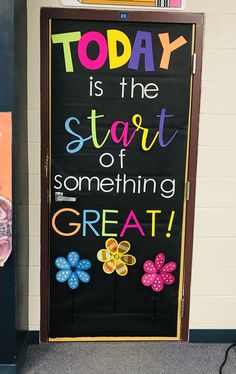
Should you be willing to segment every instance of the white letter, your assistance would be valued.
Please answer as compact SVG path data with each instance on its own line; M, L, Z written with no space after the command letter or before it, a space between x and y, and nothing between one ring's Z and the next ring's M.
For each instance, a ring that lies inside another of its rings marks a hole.
M101 166L106 167L110 167L112 166L114 162L114 158L112 154L110 153L104 153L100 156L99 160L99 164L100 162ZM110 157L111 160L110 163L104 164L102 161L102 160L104 156L106 156Z
M64 181L64 187L69 191L73 191L77 189L78 187L78 179L76 177L72 176L68 176ZM70 187L67 186L67 182L70 178L71 179L75 181L75 186L70 188Z
M54 188L56 189L61 189L62 188L62 184L58 179L58 178L62 178L62 176L61 175L57 175L54 177L55 183L56 181L59 185L60 186L55 186L54 184Z
M122 170L124 165L123 164L123 159L125 156L124 151L125 153L125 149L121 149L119 154L120 160L120 167Z
M162 181L160 186L161 190L164 193L161 193L161 196L165 198L170 198L174 196L175 192L175 179L166 179ZM170 183L171 183L172 186L170 190L168 190L164 189L164 183L167 183L165 182Z

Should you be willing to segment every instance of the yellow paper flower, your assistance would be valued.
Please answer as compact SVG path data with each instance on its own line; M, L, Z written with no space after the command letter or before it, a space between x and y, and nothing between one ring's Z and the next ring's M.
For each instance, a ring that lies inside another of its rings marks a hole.
M98 260L104 263L103 265L103 269L105 273L110 274L114 272L114 269L120 276L124 276L128 273L128 269L127 265L134 265L136 262L136 258L130 254L126 254L130 249L130 243L127 241L122 241L118 244L117 240L110 238L106 240L105 245L106 249L102 249L98 251L97 256Z

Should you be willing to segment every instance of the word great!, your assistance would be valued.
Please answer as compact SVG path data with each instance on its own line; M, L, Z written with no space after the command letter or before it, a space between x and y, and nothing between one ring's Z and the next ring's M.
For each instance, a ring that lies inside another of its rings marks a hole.
M118 237L118 232L108 232L108 227L115 229L119 228L119 236L123 237L128 229L136 230L138 234L144 237L149 235L154 238L157 235L156 228L158 217L163 212L159 209L148 209L145 213L150 216L150 221L151 231L144 233L148 226L143 227L134 210L131 209L124 223L118 221L119 210L115 209L103 209L101 213L99 211L92 209L86 209L82 211L82 224L78 222L80 211L70 208L62 208L55 212L51 222L53 230L59 235L65 237L70 237L78 234L79 235L85 236L89 235L88 230L92 232L97 237L101 236L104 237L111 236ZM172 226L175 213L172 209L170 220L168 227L168 231L170 231ZM64 229L66 218L67 216L69 231ZM166 235L167 239L172 235L168 232ZM121 224L123 229L120 230ZM60 228L61 224L63 228Z
M71 50L71 42L78 42L77 50L78 52L78 58L81 64L86 68L90 70L97 70L103 67L108 57L110 69L115 69L124 65L128 62L128 69L139 70L140 60L142 55L144 58L145 71L155 71L154 65L153 42L158 37L162 46L161 57L159 67L163 69L168 69L172 52L176 50L188 42L182 35L170 43L169 33L160 33L153 36L151 32L141 31L137 31L132 47L129 37L122 31L115 29L109 29L107 32L107 40L102 33L94 31L87 32L82 35L80 31L56 34L51 35L53 44L62 44L65 64L65 72L74 72L74 65ZM98 53L96 59L91 59L88 55L88 48L91 43L96 44L98 48ZM118 43L123 46L123 50L122 54L118 54Z

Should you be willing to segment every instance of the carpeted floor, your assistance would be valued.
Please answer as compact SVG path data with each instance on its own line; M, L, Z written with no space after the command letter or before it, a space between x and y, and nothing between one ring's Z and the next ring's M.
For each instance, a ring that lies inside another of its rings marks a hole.
M225 351L230 344L199 344L152 342L101 342L97 343L52 343L30 346L28 350L25 364L22 371L25 374L29 373L46 374L136 374L149 374L153 373L162 374L218 374L220 366L224 359ZM228 360L223 370L223 374L236 374L236 349L235 347L230 350Z

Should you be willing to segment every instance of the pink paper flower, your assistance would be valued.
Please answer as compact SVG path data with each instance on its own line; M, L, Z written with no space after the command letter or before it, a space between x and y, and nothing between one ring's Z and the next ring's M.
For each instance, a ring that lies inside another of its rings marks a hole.
M151 286L154 292L160 292L164 289L164 284L169 285L173 284L175 280L174 276L169 273L176 269L176 263L174 262L169 262L165 265L164 266L165 259L165 255L162 253L157 254L157 255L155 259L155 264L153 261L149 260L145 261L143 268L145 272L145 273L142 277L142 284L145 286Z

